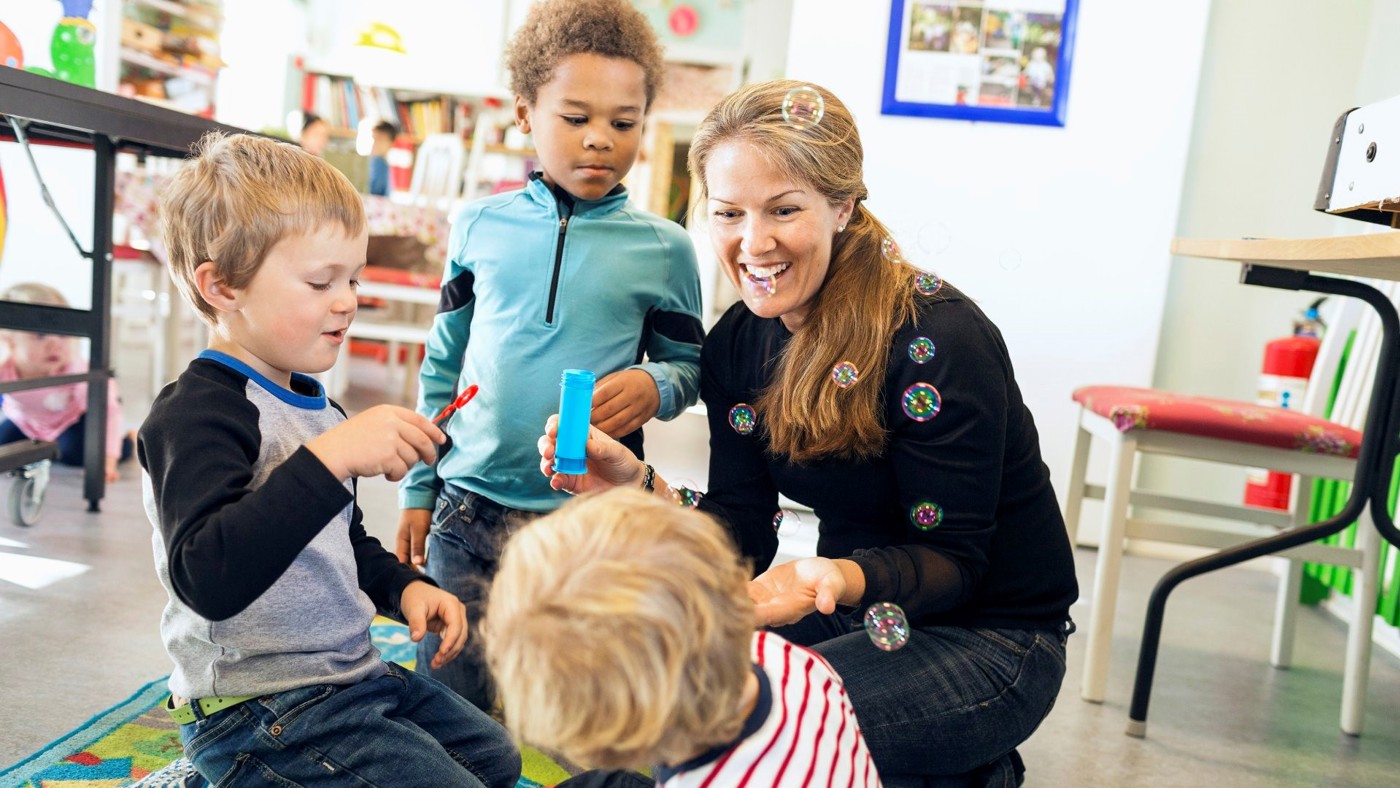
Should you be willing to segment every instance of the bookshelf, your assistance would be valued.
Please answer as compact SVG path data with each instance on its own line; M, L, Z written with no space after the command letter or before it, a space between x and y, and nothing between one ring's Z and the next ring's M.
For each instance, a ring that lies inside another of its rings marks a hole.
M121 95L211 119L215 112L215 93L219 71L224 65L220 57L219 38L223 20L223 0L193 0L189 2L175 2L171 0L124 0L121 7L121 37L118 49L119 74L117 92Z

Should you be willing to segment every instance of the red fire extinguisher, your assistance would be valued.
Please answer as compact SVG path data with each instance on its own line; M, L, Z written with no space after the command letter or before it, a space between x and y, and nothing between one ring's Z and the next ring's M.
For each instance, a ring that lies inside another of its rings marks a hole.
M1294 335L1269 341L1266 346L1256 402L1261 405L1301 409L1307 384L1320 347L1320 335L1323 325L1319 315L1320 306L1325 299L1317 299L1305 312L1301 319L1294 321ZM1292 475L1264 469L1250 469L1247 474L1245 505L1286 511L1289 505Z

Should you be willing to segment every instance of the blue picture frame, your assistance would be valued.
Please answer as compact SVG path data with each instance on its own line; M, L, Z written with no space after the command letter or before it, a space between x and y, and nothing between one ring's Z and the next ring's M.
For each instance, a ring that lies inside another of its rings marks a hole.
M1079 0L1004 0L994 3L953 0L892 0L881 114L1064 127L1065 123ZM1062 14L1051 13L1050 6L1063 7ZM975 39L967 40L975 22Z

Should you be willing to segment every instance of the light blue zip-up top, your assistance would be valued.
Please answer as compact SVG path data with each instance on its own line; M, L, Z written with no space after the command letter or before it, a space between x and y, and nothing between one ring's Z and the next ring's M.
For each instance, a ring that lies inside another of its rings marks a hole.
M561 372L569 368L589 369L601 377L632 366L650 373L660 392L659 418L672 419L697 400L702 327L700 289L694 248L683 227L631 205L624 187L597 201L582 201L550 188L536 173L522 190L491 196L470 203L453 223L440 303L430 331L421 373L418 411L432 419L467 385L478 384L480 393L444 425L453 445L434 468L419 463L400 483L400 506L430 510L444 479L514 509L552 511L567 496L551 489L540 470L537 443L548 416L558 411ZM640 452L640 430L622 441Z

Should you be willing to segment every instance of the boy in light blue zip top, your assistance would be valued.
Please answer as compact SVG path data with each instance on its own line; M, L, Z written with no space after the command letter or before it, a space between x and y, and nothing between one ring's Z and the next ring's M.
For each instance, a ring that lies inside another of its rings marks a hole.
M479 385L480 395L443 425L451 441L436 466L418 465L402 480L396 553L400 560L422 568L465 603L474 628L508 529L529 516L554 510L564 499L539 472L536 440L547 417L558 410L560 373L566 368L589 369L597 375L591 422L642 456L642 425L654 417L673 419L697 400L702 327L699 279L693 245L683 227L633 206L621 181L637 160L645 117L661 82L662 50L644 15L626 0L548 0L535 3L506 51L518 129L532 137L540 166L523 189L471 202L453 224L439 307L431 328L421 372L418 411L431 418L468 385ZM493 705L493 688L478 648L471 648L451 664L435 669L428 658L438 646L430 634L420 644L419 667L485 710Z

